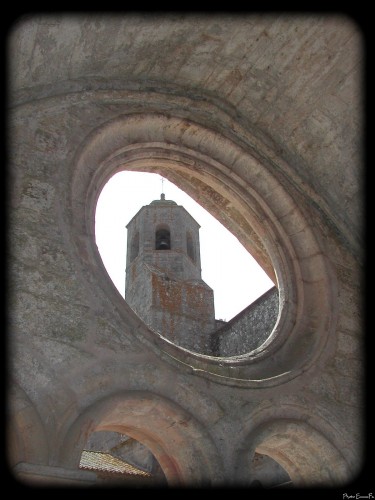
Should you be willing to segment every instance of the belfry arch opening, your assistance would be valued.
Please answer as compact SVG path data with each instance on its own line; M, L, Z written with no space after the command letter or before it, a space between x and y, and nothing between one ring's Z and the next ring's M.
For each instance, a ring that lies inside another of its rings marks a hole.
M96 242L104 264L113 282L120 293L126 300L124 288L127 273L131 272L126 267L126 251L130 252L129 264L137 257L150 251L148 243L143 241L138 228L131 236L131 243L127 244L129 219L136 218L143 206L152 211L153 203L176 203L199 223L200 244L194 238L191 230L186 230L182 236L181 248L191 265L198 266L202 277L194 275L198 282L201 278L213 289L215 306L214 323L207 329L212 331L209 341L204 345L186 343L175 338L173 333L174 319L168 319L166 331L170 333L170 340L185 348L208 355L223 357L242 355L257 348L271 333L278 316L278 292L272 281L233 235L202 207L171 182L163 181L159 174L123 171L113 176L104 187L98 199L96 215ZM153 249L157 252L173 248L173 231L168 221L172 208L166 207L166 221L157 221L153 231ZM173 307L165 301L169 293L177 300L187 300L194 301L194 295L201 295L201 291L193 291L193 281L184 299L180 297L181 293L174 280L173 265L172 274L166 277L168 288L163 289L162 295L165 307ZM254 330L254 321L250 326L246 319L246 310L252 305L259 310L262 300L266 301L265 318L260 324L261 332L254 336L250 330ZM234 328L238 329L239 340L234 343L229 340ZM165 263L158 262L159 271L164 269ZM165 194L160 195L162 183ZM135 308L135 312L143 319L141 313ZM193 310L198 310L196 301ZM237 320L237 326L232 326ZM138 272L133 268L132 273ZM163 324L167 323L164 317Z
M155 233L155 250L170 250L171 248L171 236L169 227L165 225L161 225L163 226L158 226Z

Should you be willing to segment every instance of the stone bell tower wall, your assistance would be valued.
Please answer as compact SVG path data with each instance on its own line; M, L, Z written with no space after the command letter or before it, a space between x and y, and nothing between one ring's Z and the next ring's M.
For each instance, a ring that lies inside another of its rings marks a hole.
M129 305L150 328L181 347L200 352L211 353L209 335L215 328L214 296L213 291L201 278L199 239L199 225L183 207L170 200L165 200L162 194L161 200L156 200L141 209L127 225L128 235L125 298ZM164 249L158 248L158 234L161 230L166 236Z

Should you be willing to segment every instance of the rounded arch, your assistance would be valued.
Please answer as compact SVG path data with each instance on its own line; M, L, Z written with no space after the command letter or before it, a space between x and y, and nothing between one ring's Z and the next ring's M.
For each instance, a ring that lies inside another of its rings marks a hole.
M350 478L349 466L342 454L330 440L310 424L305 421L284 418L259 424L244 440L244 446L238 455L236 468L239 482L246 483L252 482L252 460L255 452L269 456L281 465L289 475L294 486L308 487L315 486L335 486L347 482Z
M222 479L223 468L217 450L208 434L200 423L188 412L173 402L162 397L145 391L133 391L112 396L97 402L83 412L74 422L67 433L62 448L61 460L66 467L71 468L78 467L81 454L88 437L91 433L102 430L113 431L126 434L143 444L151 451L162 468L169 485L214 485Z
M218 132L188 120L156 113L147 113L121 116L101 126L88 137L77 158L72 184L72 225L78 252L90 256L88 264L99 287L104 286L126 321L130 321L134 313L119 300L111 284L105 285L106 274L98 252L94 244L94 216L97 199L102 188L110 177L121 170L134 170L156 172L169 179L197 200L231 230L276 282L279 290L279 317L268 340L251 353L230 358L214 358L184 350L173 344L166 344L143 324L137 330L138 337L167 360L229 385L259 387L272 387L294 379L309 369L316 369L318 360L330 355L329 346L333 346L336 315L336 282L332 269L311 225L285 187L285 178L282 183L274 174L273 163L280 160L254 137L248 137L248 145L239 144ZM257 151L251 144L252 140L257 144Z

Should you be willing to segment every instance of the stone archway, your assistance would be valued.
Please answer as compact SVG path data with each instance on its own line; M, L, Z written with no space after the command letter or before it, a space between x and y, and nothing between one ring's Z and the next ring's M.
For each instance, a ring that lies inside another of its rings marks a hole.
M98 431L113 431L126 434L137 440L149 449L160 464L169 485L174 486L211 486L219 483L223 476L222 464L217 451L208 434L199 423L191 414L171 401L154 394L143 391L130 391L105 398L97 402L87 409L77 418L68 431L62 446L60 459L65 468L73 469L78 467L81 454L88 437L91 433Z
M341 485L349 480L350 474L348 463L340 452L329 439L307 422L295 419L279 419L260 424L248 435L244 442L244 447L238 455L237 465L238 481L246 484L251 482L252 466L251 462L255 452L268 456L282 466L289 475L293 485L297 487L333 486Z

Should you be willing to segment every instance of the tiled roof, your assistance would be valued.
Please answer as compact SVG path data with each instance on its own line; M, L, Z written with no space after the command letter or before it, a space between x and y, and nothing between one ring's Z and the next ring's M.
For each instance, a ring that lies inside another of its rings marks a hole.
M152 477L151 474L135 467L107 453L94 451L83 450L80 461L79 467L82 469L86 469L96 471L108 471L106 472L125 474L146 477Z

